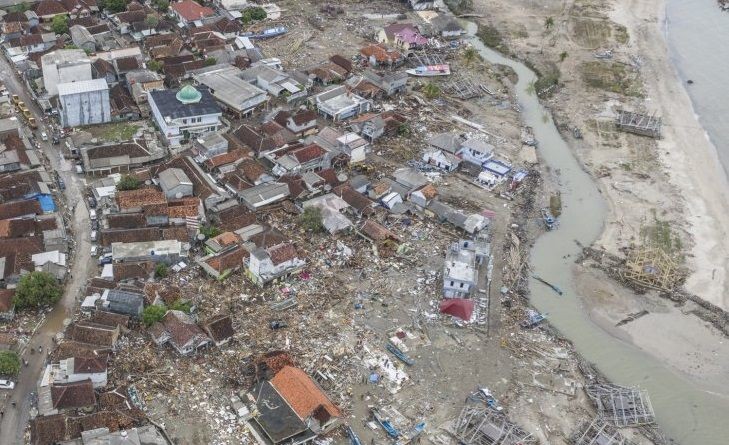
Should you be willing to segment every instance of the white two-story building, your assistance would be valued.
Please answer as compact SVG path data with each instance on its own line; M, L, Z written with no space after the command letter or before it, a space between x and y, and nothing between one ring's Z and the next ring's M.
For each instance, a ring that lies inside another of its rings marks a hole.
M190 84L177 91L173 90L162 90L150 91L148 98L150 107L156 123L168 144L172 147L177 147L186 142L197 138L205 134L219 130L222 125L220 119L222 111L211 93L206 89L197 89Z

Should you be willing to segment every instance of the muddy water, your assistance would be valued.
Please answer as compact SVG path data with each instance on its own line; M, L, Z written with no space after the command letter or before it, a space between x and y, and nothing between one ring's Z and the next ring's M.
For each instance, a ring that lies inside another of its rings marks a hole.
M491 62L510 66L518 76L517 93L525 124L533 127L538 142L541 159L557 174L562 195L563 211L559 229L545 234L539 238L531 252L531 263L534 273L559 286L565 293L561 296L535 280L530 283L531 301L538 310L547 313L551 324L572 341L580 354L593 363L609 378L618 384L640 386L648 391L657 416L658 423L667 434L684 445L725 445L729 443L729 399L721 397L712 392L713 388L703 387L685 376L672 372L656 359L633 346L613 337L589 320L575 291L572 281L572 268L574 259L580 250L575 241L588 246L600 235L606 215L606 205L592 179L581 167L567 145L558 132L549 113L542 107L534 94L529 94L529 86L535 79L535 74L523 64L506 58L485 46L477 38L471 38L471 42L485 59ZM472 36L475 31L475 24L469 24L468 29Z

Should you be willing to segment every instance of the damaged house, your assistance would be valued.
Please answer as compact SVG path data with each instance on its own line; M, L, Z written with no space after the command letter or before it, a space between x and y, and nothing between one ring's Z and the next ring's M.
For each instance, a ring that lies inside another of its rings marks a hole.
M262 432L269 444L303 444L313 441L318 435L328 432L341 423L342 413L316 383L303 370L290 366L284 366L269 380L261 381L253 390L257 411L251 422L251 426Z
M305 261L298 256L298 252L293 244L289 242L285 242L266 248L257 248L252 251L249 258L246 263L248 275L252 281L260 286L282 277L284 277L296 272L305 266Z
M210 340L200 327L194 322L190 316L181 311L175 310L169 310L160 322L155 323L150 329L150 333L155 344L159 346L169 343L178 353L184 356L190 355L202 348L210 344Z

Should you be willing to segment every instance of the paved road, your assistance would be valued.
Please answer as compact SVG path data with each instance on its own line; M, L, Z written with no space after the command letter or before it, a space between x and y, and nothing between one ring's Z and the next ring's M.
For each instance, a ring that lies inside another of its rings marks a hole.
M37 384L44 368L48 351L52 348L54 335L64 329L64 321L72 316L80 290L85 282L88 273L95 270L90 251L90 228L89 215L84 196L84 184L82 178L76 174L73 162L62 159L57 148L37 138L47 159L46 169L57 171L66 184L65 203L57 201L58 211L69 217L71 227L67 234L72 241L72 271L62 299L53 309L31 339L23 355L29 363L27 367L23 367L15 388L6 399L0 398L0 409L5 413L0 420L0 445L16 445L23 442L23 437L29 418L29 411L31 407L31 393L37 392ZM44 130L49 136L53 133L43 124L43 114L29 95L4 57L0 56L0 76L10 93L19 95L34 114L40 128L36 132L37 136ZM10 403L14 401L17 405L14 409ZM30 353L30 348L35 349L35 354ZM42 345L42 353L37 352ZM30 130L25 130L30 135Z

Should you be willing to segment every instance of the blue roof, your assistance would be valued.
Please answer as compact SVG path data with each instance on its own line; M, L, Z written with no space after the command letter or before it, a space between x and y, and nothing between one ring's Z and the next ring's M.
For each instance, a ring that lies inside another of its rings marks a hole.
M40 194L36 196L41 208L44 213L51 213L56 211L56 206L53 200L51 195L45 194Z

